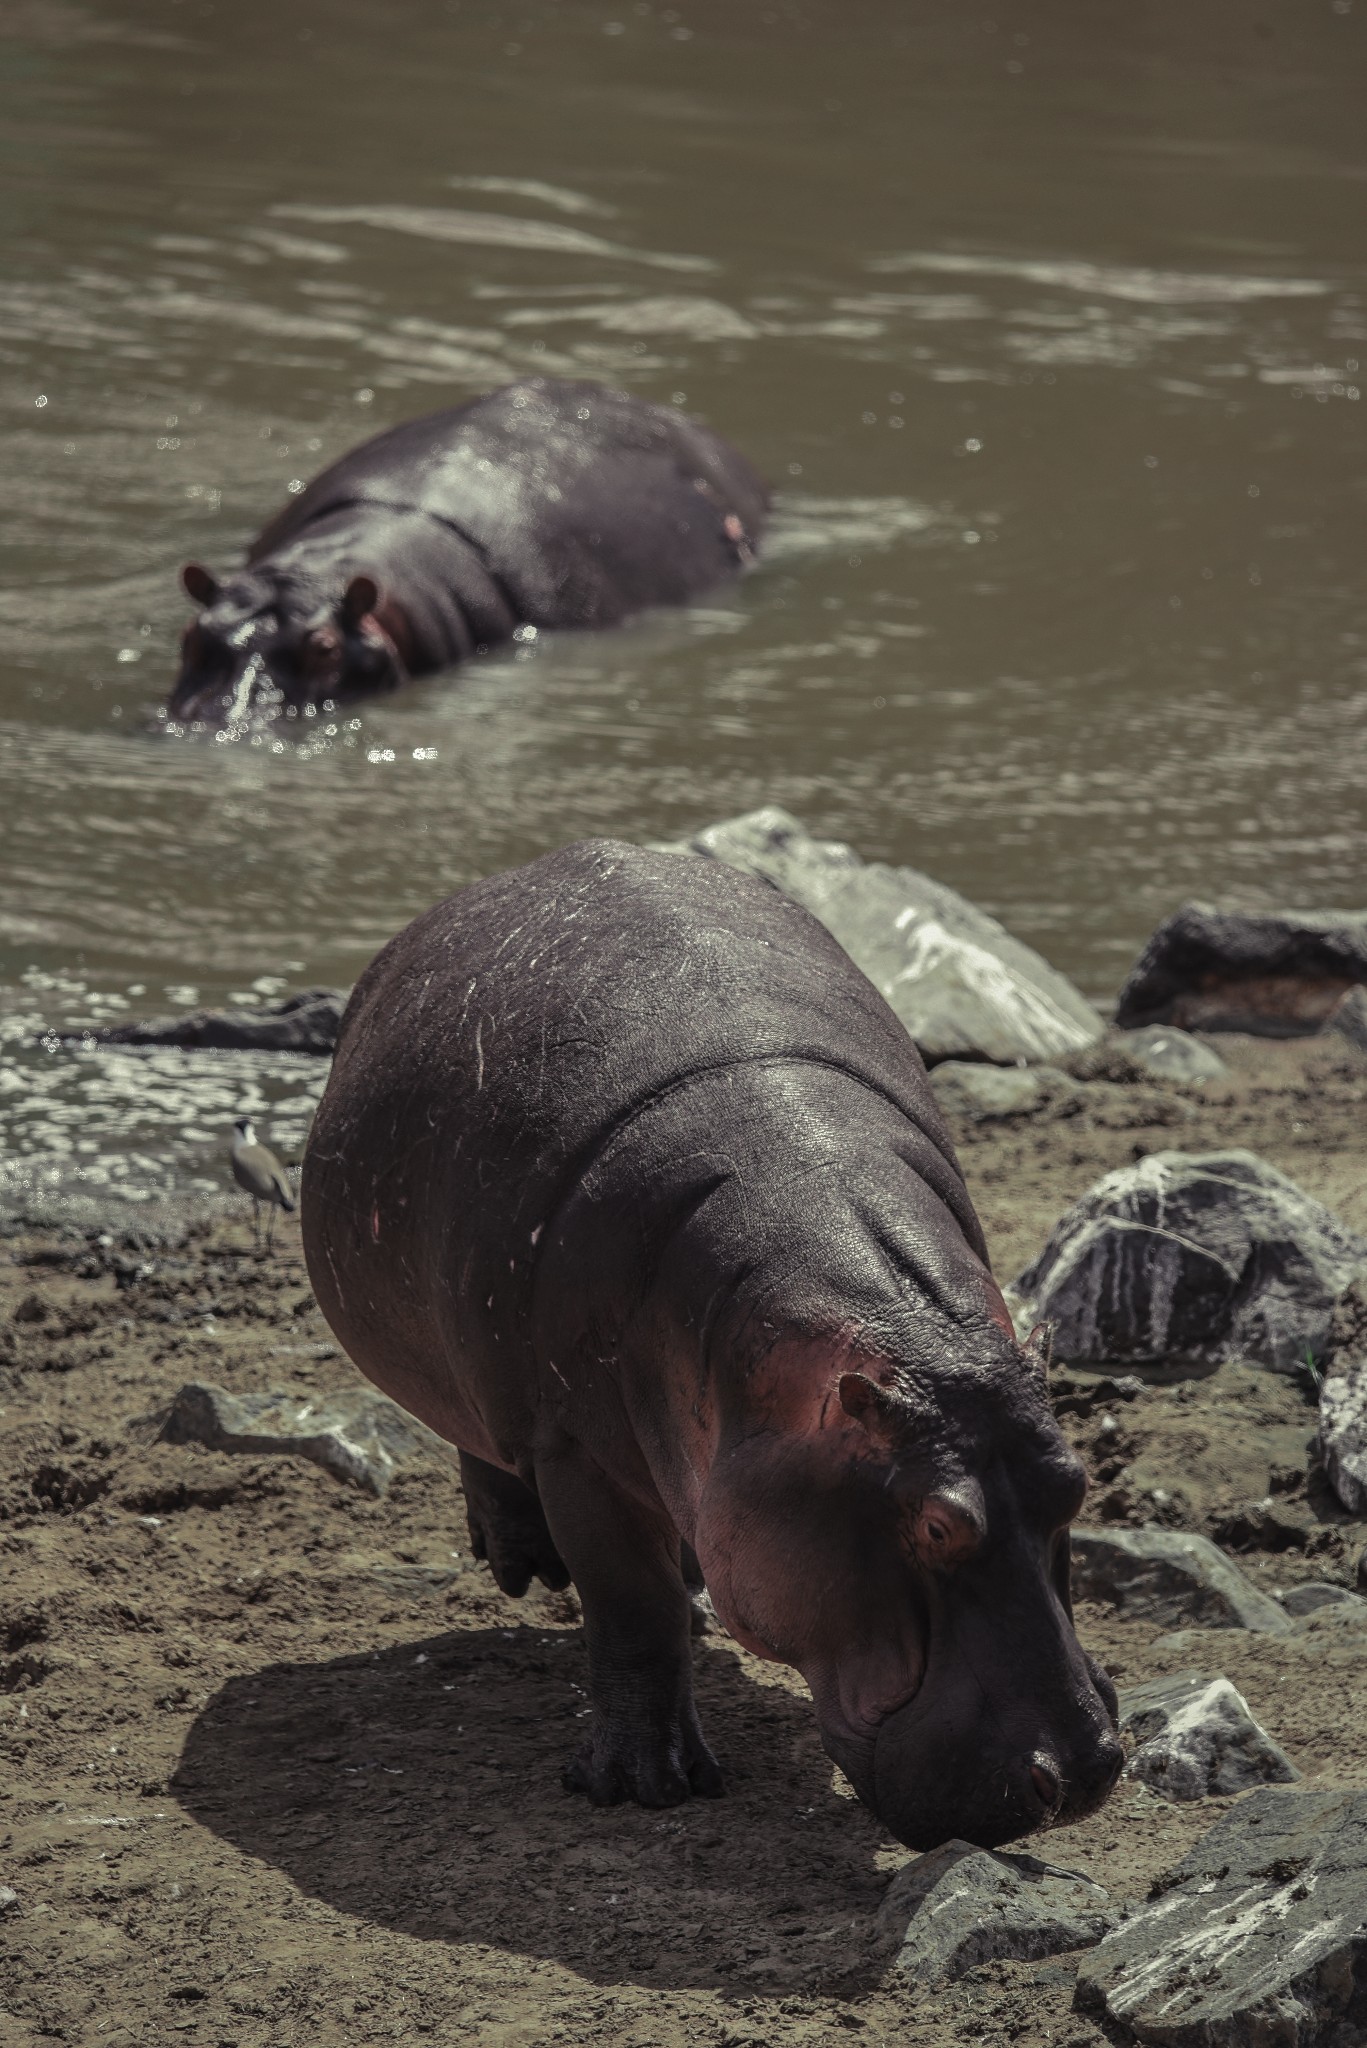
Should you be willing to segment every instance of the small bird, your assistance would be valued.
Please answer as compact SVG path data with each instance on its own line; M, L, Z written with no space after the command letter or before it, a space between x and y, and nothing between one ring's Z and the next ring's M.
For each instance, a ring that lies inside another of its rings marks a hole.
M260 1247L260 1203L267 1203L267 1225L266 1248L272 1247L274 1214L276 1206L290 1214L296 1209L296 1201L283 1165L269 1148L256 1140L252 1119L243 1115L235 1121L231 1150L232 1169L236 1182L253 1200L254 1243Z

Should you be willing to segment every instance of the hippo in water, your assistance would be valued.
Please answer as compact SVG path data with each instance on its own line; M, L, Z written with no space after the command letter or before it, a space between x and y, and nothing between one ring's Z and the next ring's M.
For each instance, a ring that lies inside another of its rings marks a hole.
M919 1055L894 1014L820 923L768 886L719 863L592 840L470 886L416 919L378 955L353 992L302 1170L302 1218L309 1274L326 1318L361 1372L459 1448L473 1544L506 1593L573 1580L583 1604L593 1720L565 1781L597 1802L670 1803L723 1786L692 1701L688 1580L698 1565L726 1628L752 1653L796 1667L812 1688L825 1747L887 1828L916 1849L958 1836L990 1847L1097 1807L1121 1769L1113 1687L1077 1642L1069 1604L1069 1526L1085 1496L1084 1470L1052 1418L1040 1344L1018 1344Z
M201 614L188 631L166 714L174 724L238 725L387 690L509 640L521 629L609 626L648 607L686 603L751 563L766 514L767 492L743 458L714 433L675 410L592 384L535 378L383 432L329 467L285 507L252 544L245 567L221 582L200 564L187 565L181 580Z

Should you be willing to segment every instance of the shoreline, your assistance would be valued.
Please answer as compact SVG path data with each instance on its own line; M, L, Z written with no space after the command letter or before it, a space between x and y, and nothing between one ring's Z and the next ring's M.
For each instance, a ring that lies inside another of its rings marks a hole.
M299 2039L478 2038L482 2041L828 2042L854 2032L945 2048L966 2038L1101 2048L1103 2031L1071 2008L1078 1955L981 1965L939 1992L891 1986L872 1927L887 1880L911 1858L851 1799L822 1753L802 1683L713 1634L697 1647L699 1703L728 1777L728 1798L667 1811L592 1809L560 1791L559 1772L583 1709L584 1668L573 1592L508 1601L471 1557L454 1463L438 1459L403 1469L375 1500L297 1457L239 1455L150 1441L147 1421L186 1381L318 1395L356 1382L309 1296L294 1217L281 1217L275 1258L253 1257L246 1207L229 1199L191 1212L5 1227L0 1240L0 1545L5 1553L0 1721L10 1792L1 1878L19 1894L1 1996L15 2023L69 2039L148 2042L195 2019L195 2038L262 2048ZM1199 1093L1153 1084L1095 1084L1077 1107L955 1127L962 1165L1003 1281L1035 1253L1061 1209L1104 1171L1149 1151L1246 1145L1360 1227L1367 1222L1367 1171L1356 1143L1367 1104L1367 1059L1341 1041L1216 1039L1231 1072ZM1195 1374L1152 1368L1104 1435L1098 1403L1075 1402L1062 1420L1093 1474L1086 1523L1188 1527L1215 1538L1264 1592L1319 1579L1351 1586L1367 1526L1325 1500L1306 1459L1316 1411L1297 1378L1235 1365ZM1307 1781L1367 1786L1367 1641L1309 1625L1283 1637L1147 1623L1084 1603L1079 1633L1124 1686L1191 1668L1228 1676ZM1090 1874L1117 1904L1138 1901L1233 1802L1213 1797L1177 1807L1127 1780L1096 1817L1015 1847ZM1238 1512L1273 1495L1276 1526L1250 1548ZM1056 1392L1088 1378L1056 1367Z

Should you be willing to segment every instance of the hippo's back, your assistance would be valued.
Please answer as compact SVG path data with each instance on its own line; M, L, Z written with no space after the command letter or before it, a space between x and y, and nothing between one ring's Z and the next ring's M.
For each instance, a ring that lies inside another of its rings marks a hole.
M816 919L763 882L715 862L590 840L470 886L415 920L379 954L356 987L343 1021L333 1068L310 1138L302 1186L308 1264L325 1311L356 1362L440 1428L444 1421L415 1395L433 1354L505 1347L523 1318L539 1240L604 1151L633 1120L712 1071L795 1061L828 1068L869 1088L920 1133L945 1199L973 1239L977 1230L915 1047L883 999Z
M324 471L261 533L250 554L255 561L332 511L365 504L425 512L472 542L522 620L544 626L605 626L649 606L684 603L736 571L750 556L766 517L767 492L751 468L720 436L672 409L594 384L535 378L383 432Z

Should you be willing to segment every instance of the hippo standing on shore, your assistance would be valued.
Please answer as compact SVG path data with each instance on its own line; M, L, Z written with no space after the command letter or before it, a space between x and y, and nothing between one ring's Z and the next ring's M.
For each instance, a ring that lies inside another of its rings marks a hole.
M1068 1527L1085 1495L1084 1472L1052 1419L1040 1356L1017 1343L919 1056L891 1010L820 924L769 886L719 864L591 840L469 887L411 923L374 961L352 995L302 1171L303 1234L309 1273L326 1318L361 1371L459 1448L473 1543L507 1593L574 1580L584 1607L593 1721L566 1781L595 1800L666 1804L722 1787L693 1705L687 1573L698 1563L725 1626L750 1651L798 1668L813 1690L825 1746L887 1828L918 1849L957 1835L989 1847L1096 1807L1120 1771L1113 1688L1079 1646L1070 1616Z
M383 691L509 640L519 628L602 627L652 606L684 604L750 564L764 523L768 493L743 458L714 433L675 410L592 384L535 378L381 433L328 468L279 513L252 544L245 567L221 582L199 564L187 565L181 580L202 613L184 636L182 667L167 704L171 722L222 727Z

